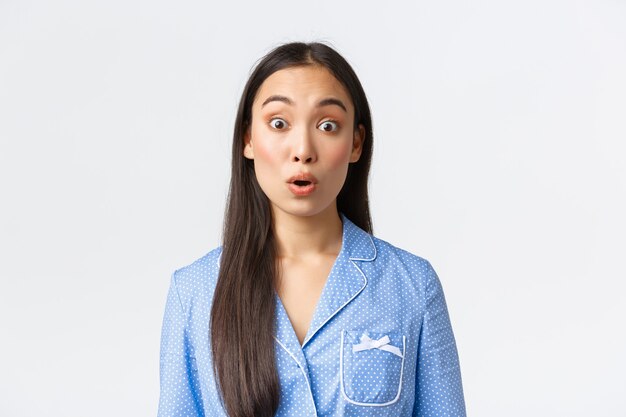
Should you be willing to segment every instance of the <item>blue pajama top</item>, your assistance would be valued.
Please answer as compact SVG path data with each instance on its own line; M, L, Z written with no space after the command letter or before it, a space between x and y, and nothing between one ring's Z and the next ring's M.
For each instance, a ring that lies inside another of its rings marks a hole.
M303 343L301 346L280 299L276 294L275 355L280 384L280 402L276 417L319 416L395 416L466 416L458 354L441 283L431 264L426 260L365 232L340 213L343 224L342 247L325 284ZM221 245L190 264L175 271L172 275L163 319L160 352L160 394L158 417L205 416L228 417L221 402L213 372L209 333L211 303L219 269Z

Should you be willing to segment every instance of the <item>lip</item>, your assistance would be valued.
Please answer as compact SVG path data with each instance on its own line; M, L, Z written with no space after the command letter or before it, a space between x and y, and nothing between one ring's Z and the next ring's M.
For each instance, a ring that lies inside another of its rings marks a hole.
M315 176L309 173L303 172L301 172L291 177L286 181L289 183L293 183L296 181L307 181L312 183L315 184L318 182Z
M290 191L294 194L298 196L305 196L311 194L316 189L317 179L312 174L308 173L299 173L289 178L288 183L288 187ZM306 185L296 185L294 181L307 181L310 183Z

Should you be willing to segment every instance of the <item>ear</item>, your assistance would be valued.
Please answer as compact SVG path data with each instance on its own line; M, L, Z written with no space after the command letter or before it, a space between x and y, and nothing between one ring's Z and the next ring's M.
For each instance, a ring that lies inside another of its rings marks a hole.
M363 125L359 124L357 128L355 129L354 134L352 152L350 158L350 162L353 163L358 161L362 153L363 143L365 139L365 129Z
M245 133L244 136L244 143L243 156L249 159L254 159L254 156L252 142L250 132L250 128L248 128Z

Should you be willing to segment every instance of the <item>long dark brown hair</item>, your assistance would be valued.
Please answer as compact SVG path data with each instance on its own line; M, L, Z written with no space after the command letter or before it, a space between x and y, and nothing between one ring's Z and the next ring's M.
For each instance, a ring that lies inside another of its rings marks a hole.
M281 45L272 50L259 61L248 80L241 97L235 122L232 149L232 166L230 186L225 210L220 268L212 304L210 337L214 372L224 406L230 417L273 417L279 405L279 380L275 362L274 324L275 304L275 291L274 284L277 271L275 240L269 200L260 187L255 176L254 161L243 157L244 135L251 122L252 105L258 90L266 78L278 70L297 66L320 65L328 69L347 90L355 107L354 128L363 125L365 132L361 155L358 161L349 165L346 180L337 198L337 209L363 230L372 233L367 187L372 151L372 124L369 106L361 84L348 62L332 48L322 43L304 43L296 42Z

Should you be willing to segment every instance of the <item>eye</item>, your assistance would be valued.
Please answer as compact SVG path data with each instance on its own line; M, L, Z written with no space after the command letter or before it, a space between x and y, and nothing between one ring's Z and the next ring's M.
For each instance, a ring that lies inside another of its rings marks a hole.
M283 130L287 125L286 121L280 118L272 118L269 123L271 127L277 130Z
M338 130L339 126L337 122L335 121L329 120L322 123L318 126L319 129L326 132L333 132Z

